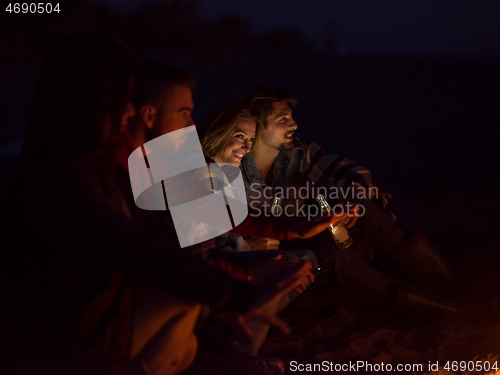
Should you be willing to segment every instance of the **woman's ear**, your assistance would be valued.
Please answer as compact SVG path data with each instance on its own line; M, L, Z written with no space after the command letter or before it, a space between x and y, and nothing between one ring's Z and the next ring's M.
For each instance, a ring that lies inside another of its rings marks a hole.
M142 105L140 112L140 116L142 121L146 126L147 128L152 129L153 126L157 115L157 111L153 106L149 105L144 105L143 107Z

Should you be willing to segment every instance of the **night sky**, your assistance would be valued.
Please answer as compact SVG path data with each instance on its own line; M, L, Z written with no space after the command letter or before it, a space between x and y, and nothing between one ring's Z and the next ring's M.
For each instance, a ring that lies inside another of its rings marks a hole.
M473 1L469 0L376 0L239 0L235 1L219 0L199 0L202 18L213 18L224 15L233 15L246 18L251 22L253 32L258 33L279 28L296 28L302 31L308 40L323 49L325 39L336 39L339 54L349 55L445 58L500 58L500 2L492 0ZM126 13L132 12L147 0L95 0L106 3Z

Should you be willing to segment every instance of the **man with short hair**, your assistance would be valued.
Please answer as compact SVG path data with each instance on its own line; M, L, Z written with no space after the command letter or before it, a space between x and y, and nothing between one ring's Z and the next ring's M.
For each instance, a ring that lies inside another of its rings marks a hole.
M132 101L136 109L136 115L129 123L131 134L138 147L148 141L170 132L194 125L191 115L194 108L191 91L196 85L195 79L178 69L168 65L156 62L144 62L140 67L137 74L135 87L132 96Z
M321 259L334 267L340 283L363 297L391 303L401 291L393 279L367 265L381 257L396 271L407 275L410 281L430 289L448 292L454 281L451 269L437 251L419 231L405 238L404 232L393 222L394 216L386 208L391 195L371 172L351 160L335 155L328 155L315 142L308 143L295 135L298 126L291 115L296 101L287 91L264 86L249 89L243 100L252 115L262 126L261 137L254 145L252 152L244 157L240 167L247 183L248 193L256 207L263 208L274 195L284 194L283 205L287 216L299 216L304 213L303 207L313 204L320 186L331 192L340 192L360 203L364 208L359 216L345 221L354 240L349 250L335 251L335 259ZM307 196L299 195L303 189L307 190ZM318 261L323 256L318 253Z

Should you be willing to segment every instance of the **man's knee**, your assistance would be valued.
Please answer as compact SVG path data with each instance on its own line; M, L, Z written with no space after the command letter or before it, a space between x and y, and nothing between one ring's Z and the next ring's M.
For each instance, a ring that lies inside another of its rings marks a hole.
M157 375L177 374L183 371L189 367L194 360L198 347L198 341L196 336L192 331L184 345L180 345L180 348L178 352L175 356L172 356L171 353L164 353L167 355L163 364L163 365L158 368L156 372L152 373L146 373L149 375Z
M354 226L350 231L356 244L360 237L364 237L375 252L387 254L394 250L402 241L405 236L404 232L399 227L385 211L373 201L366 199L362 199L359 204L363 206L361 215Z
M196 337L193 332L195 324L200 312L201 304L186 301L178 297L162 293L152 293L146 298L140 299L135 322L132 356L140 362L143 369L148 375L165 374L176 374L187 368L194 359L198 345Z

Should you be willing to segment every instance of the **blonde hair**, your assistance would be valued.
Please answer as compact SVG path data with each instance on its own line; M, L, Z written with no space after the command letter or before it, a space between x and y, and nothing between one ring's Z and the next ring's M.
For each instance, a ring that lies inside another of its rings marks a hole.
M229 142L234 132L236 123L241 119L249 119L256 122L256 134L255 139L252 145L252 151L256 141L259 137L260 131L260 127L256 120L250 116L249 112L246 106L238 102L224 102L215 107L212 111L212 118L216 117L210 124L205 134L201 143L203 150L209 157L214 158L218 153L222 151Z

